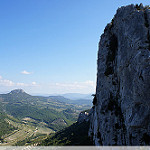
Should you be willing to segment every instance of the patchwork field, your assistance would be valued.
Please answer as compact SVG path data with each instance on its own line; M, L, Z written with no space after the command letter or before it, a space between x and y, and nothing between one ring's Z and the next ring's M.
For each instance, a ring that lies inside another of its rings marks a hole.
M30 138L31 141L33 141L33 139L38 141L39 137L41 139L42 135L45 139L46 135L48 135L51 133L53 133L55 132L51 129L46 127L46 122L45 124L39 123L41 124L34 126L36 125L32 123L35 122L33 123L37 122L33 119L29 118L25 118L26 122L25 123L24 118L22 122L21 123L18 119L18 121L14 121L13 117L8 116L8 117L5 121L16 128L18 128L9 134L4 135L3 138L3 143L0 144L1 146L5 146L16 145L27 142L29 144L28 142ZM35 145L35 142L34 143Z

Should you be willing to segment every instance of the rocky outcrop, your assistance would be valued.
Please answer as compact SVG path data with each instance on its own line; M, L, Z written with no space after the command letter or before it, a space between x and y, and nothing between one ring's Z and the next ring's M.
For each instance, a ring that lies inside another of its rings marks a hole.
M84 122L84 121L88 122L90 120L91 112L90 110L87 110L80 112L77 122L80 123Z
M150 145L150 11L149 7L143 7L142 4L138 5L131 5L124 7L119 8L116 14L110 23L106 27L99 43L98 59L97 64L97 80L96 95L94 101L94 105L92 109L93 112L91 116L89 134L93 139L95 145Z
M14 93L16 94L21 93L25 93L24 90L20 89L17 89L13 90L9 93L13 94L11 93L15 94Z

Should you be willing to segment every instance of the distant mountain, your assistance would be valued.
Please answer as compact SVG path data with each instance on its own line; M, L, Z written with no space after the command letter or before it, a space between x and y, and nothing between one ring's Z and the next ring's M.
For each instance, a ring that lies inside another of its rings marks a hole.
M92 105L92 100L90 99L78 99L76 100L72 100L71 103L74 104L83 105L87 105L92 106L93 104Z
M26 100L32 96L28 94L21 89L15 89L17 90L13 90L9 93L5 94L0 94L0 97L2 101L13 103L19 101L20 102L24 100Z
M63 96L49 96L49 98L57 100L61 102L72 104L81 105L87 105L92 106L92 99L80 99L82 98L78 99L74 99L74 100L67 98Z
M25 91L21 89L17 89L13 90L9 93L12 94L16 94L25 93Z
M54 99L58 101L66 103L70 103L72 100L69 99L62 96L49 96L50 99Z
M42 96L48 97L52 99L53 99L63 102L71 104L83 105L87 105L91 106L93 105L92 103L93 99L92 94L88 94L74 93L68 93L64 94L51 94L49 97L49 94L45 94ZM42 95L41 93L40 96Z

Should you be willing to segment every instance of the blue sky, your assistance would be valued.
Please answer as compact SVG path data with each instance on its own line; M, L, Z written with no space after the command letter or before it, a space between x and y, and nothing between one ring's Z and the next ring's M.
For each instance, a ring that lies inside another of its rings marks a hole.
M1 54L0 65L0 92L3 93L17 88L21 88L30 93L50 94L55 93L95 93L97 66L97 59L98 43L101 35L107 23L110 22L116 12L117 8L124 5L140 3L141 1L120 0L107 0L103 1L99 0L0 0L0 50ZM145 5L149 5L147 0L141 2Z

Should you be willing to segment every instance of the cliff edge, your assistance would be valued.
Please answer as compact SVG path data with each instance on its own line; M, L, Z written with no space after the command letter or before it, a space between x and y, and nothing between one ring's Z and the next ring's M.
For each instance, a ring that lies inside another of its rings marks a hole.
M141 3L140 5L131 5L124 7L119 8L116 14L110 23L106 27L101 37L99 44L98 56L97 65L97 82L96 93L93 104L92 113L90 121L90 125L89 134L92 138L96 146L97 145L150 145L150 9L148 6L144 7Z

